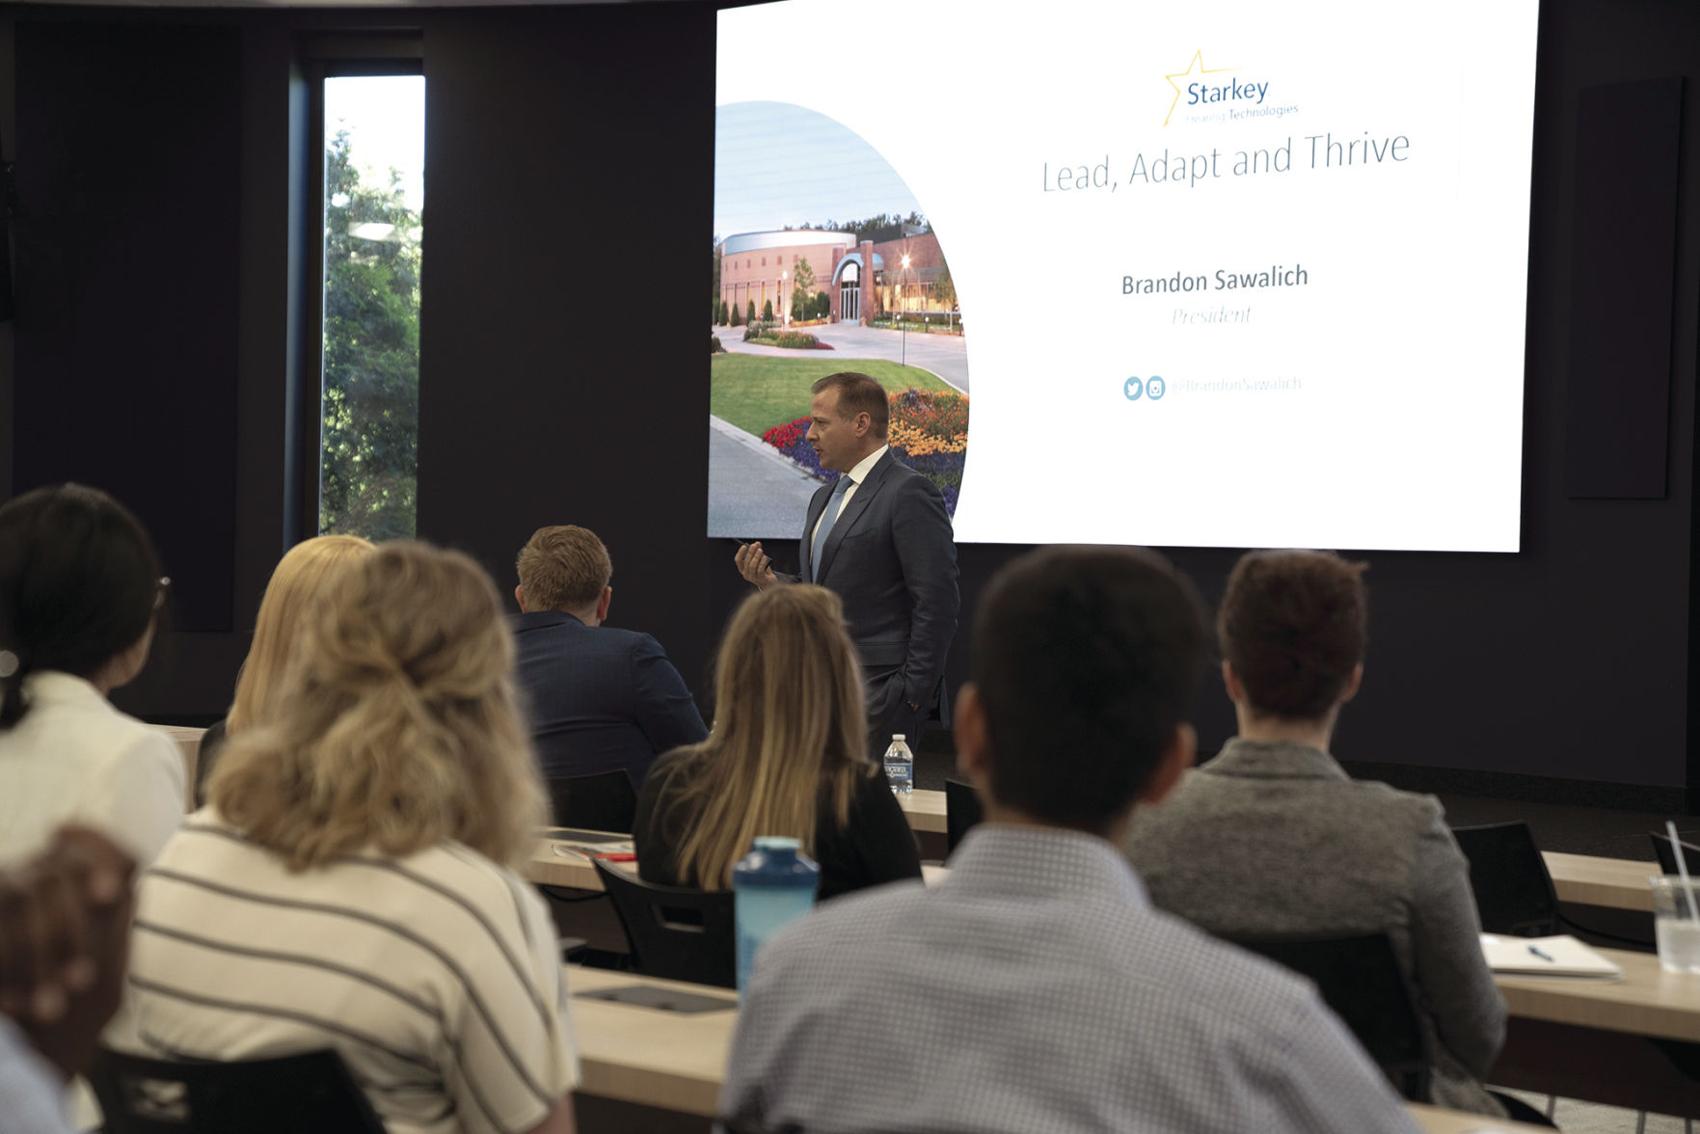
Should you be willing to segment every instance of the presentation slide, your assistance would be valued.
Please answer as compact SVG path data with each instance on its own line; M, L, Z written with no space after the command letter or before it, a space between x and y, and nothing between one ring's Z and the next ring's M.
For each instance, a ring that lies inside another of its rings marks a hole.
M991 5L978 0L785 0L722 11L718 27L708 535L798 539L810 495L830 478L807 439L811 383L838 370L867 372L888 388L892 454L939 484L960 542L1515 552L1519 548L1526 287L1538 0L1396 5L1280 0L1050 0L1042 5Z

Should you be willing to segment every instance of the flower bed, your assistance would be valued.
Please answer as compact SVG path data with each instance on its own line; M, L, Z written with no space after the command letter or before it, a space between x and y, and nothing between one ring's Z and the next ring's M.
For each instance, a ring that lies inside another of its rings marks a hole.
M836 349L830 344L819 341L815 335L778 329L773 324L758 323L748 326L743 341L789 349L820 350Z
M888 441L896 458L934 482L942 492L948 512L954 516L964 467L967 441L968 397L954 392L910 390L890 394L891 417ZM769 428L761 438L822 482L835 481L837 473L822 468L814 448L806 439L811 419L804 417Z

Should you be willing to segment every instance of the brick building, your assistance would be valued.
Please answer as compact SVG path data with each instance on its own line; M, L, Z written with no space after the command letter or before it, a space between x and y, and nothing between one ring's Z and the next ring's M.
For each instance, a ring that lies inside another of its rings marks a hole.
M828 294L831 320L869 323L882 312L944 312L955 308L954 292L938 240L932 233L894 233L890 239L857 241L855 234L821 230L785 230L739 234L726 238L721 245L721 297L728 306L746 314L751 303L759 316L767 302L772 302L775 316L783 318L790 309L798 265L806 261L814 278L813 291Z

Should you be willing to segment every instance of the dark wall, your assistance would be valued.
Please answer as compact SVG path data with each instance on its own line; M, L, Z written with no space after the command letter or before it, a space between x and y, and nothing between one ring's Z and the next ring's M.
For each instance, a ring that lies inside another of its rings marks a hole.
M25 22L16 34L17 158L16 268L18 307L16 429L12 467L15 491L73 479L119 489L153 532L174 582L175 613L183 629L228 631L232 624L235 486L228 477L202 475L205 467L228 468L235 462L237 268L239 243L238 150L241 133L238 31L227 28L104 28Z
M1374 623L1367 687L1344 720L1336 749L1346 759L1678 789L1689 783L1690 660L1696 348L1700 332L1700 233L1693 204L1700 151L1700 8L1684 0L1547 0L1541 31L1531 229L1523 552L1512 556L1369 553ZM513 551L539 523L582 522L604 534L616 561L615 621L657 633L700 690L719 625L743 591L730 567L731 544L703 539L707 365L699 337L710 221L714 20L707 4L407 13L423 31L429 123L423 282L420 531L470 550L509 586ZM1576 238L1577 108L1581 90L1599 83L1684 75L1667 498L1633 501L1570 499L1563 481L1571 324L1590 315L1571 302ZM249 11L222 15L151 14L129 20L213 22L242 34L198 65L211 77L241 59L241 136L216 143L239 173L240 247L223 258L237 271L237 450L197 454L199 474L236 485L236 608L242 625L282 542L284 419L289 373L291 202L290 37L323 15ZM130 703L161 715L216 712L227 695L237 636L156 671ZM187 268L173 260L150 265L152 286L126 295L138 324L173 320ZM186 426L157 423L150 435L110 440L131 461L197 440ZM1173 555L1214 600L1235 554L1184 549ZM1020 548L962 547L964 600ZM17 388L21 403L54 375L23 357L34 324L19 317ZM1225 700L1209 696L1199 730L1208 749L1232 729ZM69 20L97 38L111 14L32 14L18 20ZM960 680L966 641L960 636L950 668ZM132 210L125 228L140 233L151 218ZM1470 382L1468 357L1447 381Z
M624 6L483 13L430 20L425 35L427 117L420 430L419 531L427 537L467 547L511 590L515 553L537 526L576 522L603 534L615 566L614 621L655 633L674 652L688 681L697 677L719 612L710 606L704 557L707 384L706 330L695 317L708 286L712 169L714 13L709 5Z

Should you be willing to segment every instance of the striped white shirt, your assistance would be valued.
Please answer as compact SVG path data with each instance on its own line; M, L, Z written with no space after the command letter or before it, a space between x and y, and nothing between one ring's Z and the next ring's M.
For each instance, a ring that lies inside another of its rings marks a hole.
M371 852L346 856L327 866L295 874L208 809L191 816L140 883L129 978L142 1052L169 1058L226 1060L272 1056L329 1047L339 1052L392 1134L517 1134L538 1125L578 1080L555 931L541 900L522 879L459 844L445 844L400 860Z

